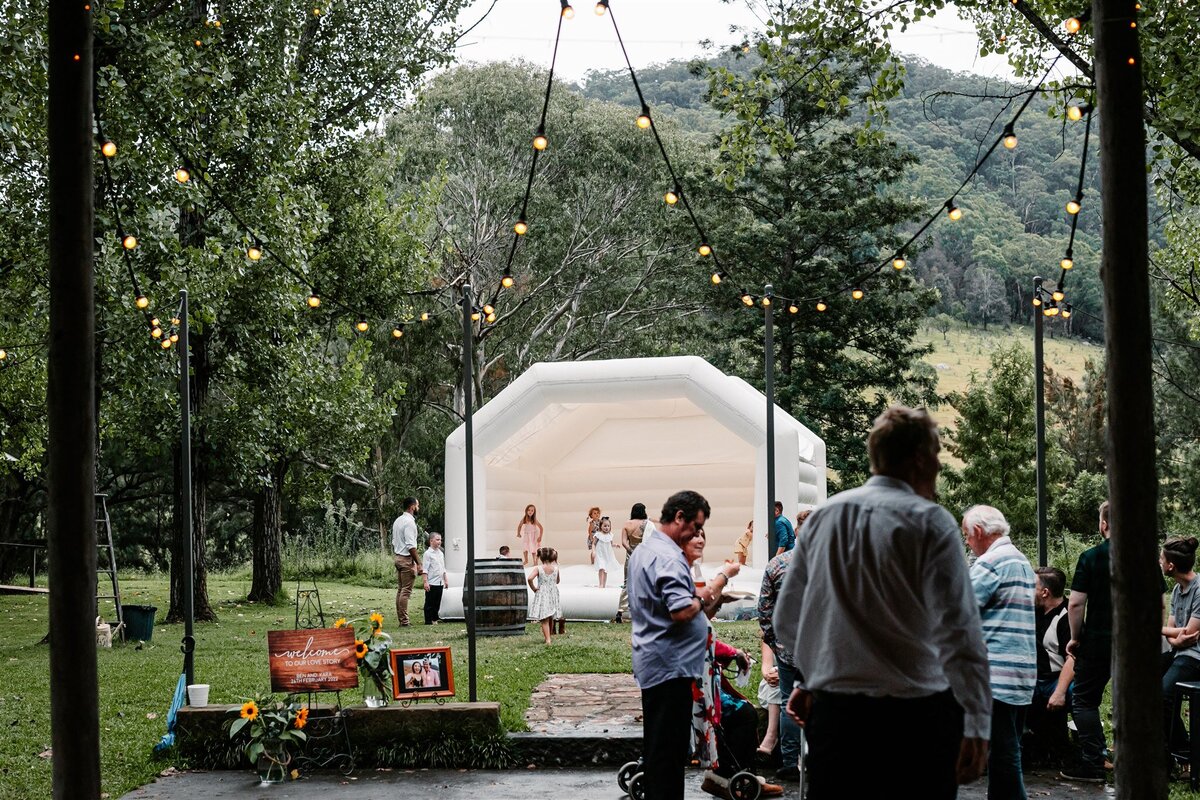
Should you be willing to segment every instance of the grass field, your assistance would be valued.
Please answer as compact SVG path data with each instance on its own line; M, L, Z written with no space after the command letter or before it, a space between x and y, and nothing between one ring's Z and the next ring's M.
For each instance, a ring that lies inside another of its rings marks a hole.
M100 713L103 791L113 798L147 782L172 762L154 759L151 749L165 731L166 715L182 664L179 646L183 626L156 624L152 641L139 650L133 645L119 645L99 652ZM0 721L6 734L0 740L0 799L50 797L50 730L47 646L38 644L48 626L46 597L0 596ZM525 729L523 717L533 690L550 673L631 672L629 626L575 623L548 648L537 632L521 637L478 639L478 697L501 702L503 723L510 730ZM244 602L249 582L210 575L210 597L220 617L219 622L197 625L196 680L212 684L210 703L231 704L269 690L265 638L266 630L292 628L294 620L293 606L267 606ZM393 624L395 590L320 583L321 599L330 625L338 616L357 617L378 609ZM417 625L399 632L389 629L397 647L452 646L459 701L468 699L466 629L461 622L429 627ZM122 588L127 604L154 604L165 615L168 586L165 577L123 579ZM720 623L721 639L756 654L758 650L758 623ZM417 590L410 604L419 616L424 594ZM345 702L360 703L362 696L353 692L343 695Z

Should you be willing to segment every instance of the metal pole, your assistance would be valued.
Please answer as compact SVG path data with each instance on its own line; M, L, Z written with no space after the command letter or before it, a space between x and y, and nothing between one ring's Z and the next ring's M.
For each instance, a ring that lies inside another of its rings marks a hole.
M1041 306L1034 306L1034 313L1035 425L1036 431L1036 479L1037 501L1037 542L1039 566L1047 566L1047 505L1046 482L1045 442L1044 354L1043 347L1043 310ZM1034 277L1035 298L1043 282L1043 277Z
M181 647L184 657L184 672L187 684L194 684L194 658L195 640L193 631L194 625L194 544L192 498L190 421L190 368L188 295L186 289L180 292L179 358L180 362L179 384L181 424L181 508L183 531L183 590L184 634Z
M768 560L773 557L779 546L775 532L774 518L775 496L774 372L773 317L773 287L768 283L764 288L764 361L766 408L766 494L768 537Z
M52 796L59 800L101 796L97 655L95 636L97 565L95 501L95 399L94 218L92 103L93 69L91 16L84 4L70 0L50 0L48 11L48 155L50 316L47 396L48 448L49 687L52 758Z
M467 624L468 652L469 700L474 703L477 699L476 662L476 603L475 580L474 497L473 435L473 417L472 406L473 384L473 332L471 315L473 311L472 291L469 284L464 284L462 299L463 338L462 375L464 400L466 481L465 485L466 503L466 536L467 558L465 607Z
M1148 256L1148 211L1142 58L1134 4L1123 0L1093 0L1094 57L1099 117L1102 239L1102 276L1108 374L1108 473L1110 508L1113 635L1113 726L1122 754L1116 761L1116 796L1119 800L1167 797L1168 790L1164 751L1160 653L1162 612L1161 573L1158 567L1158 489L1152 363L1151 297Z

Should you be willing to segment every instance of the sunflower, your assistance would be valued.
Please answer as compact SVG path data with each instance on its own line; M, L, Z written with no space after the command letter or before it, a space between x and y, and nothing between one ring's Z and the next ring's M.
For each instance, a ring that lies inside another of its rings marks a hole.
M342 617L335 622L333 627L336 629L344 627L348 624L346 618Z
M301 708L297 713L294 723L294 727L297 729L303 729L307 723L309 712L309 708Z
M242 705L240 716L251 721L257 720L259 714L259 709L257 705L254 701L249 701Z
M361 660L366 656L368 649L366 644L361 640L356 640L355 643L357 658Z
M375 612L370 615L369 619L372 625L375 630L381 630L384 622L384 618L379 612Z

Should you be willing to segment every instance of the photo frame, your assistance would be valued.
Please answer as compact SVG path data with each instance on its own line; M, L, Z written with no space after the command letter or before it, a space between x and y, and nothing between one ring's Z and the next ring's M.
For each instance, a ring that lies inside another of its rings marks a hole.
M393 684L393 697L398 700L451 697L455 694L451 647L428 647L427 648L395 649L389 650Z

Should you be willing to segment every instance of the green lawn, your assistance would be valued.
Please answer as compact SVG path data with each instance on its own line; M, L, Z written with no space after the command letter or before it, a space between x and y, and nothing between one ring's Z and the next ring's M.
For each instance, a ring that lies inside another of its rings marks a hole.
M156 624L152 642L137 650L134 645L118 645L99 654L103 791L114 798L148 781L171 763L153 759L152 748L165 731L165 717L182 664L179 646L183 626ZM49 720L48 647L37 644L48 628L46 597L0 596L0 723L7 734L0 740L0 799L49 797L51 774L49 759L39 756L50 747ZM568 633L546 648L536 630L525 636L478 639L478 698L501 702L503 724L510 730L524 730L523 716L534 688L550 673L631 672L628 625L568 624ZM209 576L210 597L221 620L197 626L196 678L212 685L210 703L234 703L269 690L265 641L266 630L293 627L293 606L266 606L243 601L249 586L245 580ZM394 590L319 583L327 622L380 610L391 626L394 622ZM398 633L388 627L397 647L452 646L458 699L468 699L466 629L461 622L429 627L418 625ZM152 604L165 615L168 589L165 577L123 579L122 588L127 604ZM758 651L758 625L752 622L720 624L721 638L756 655ZM419 616L424 594L417 590L410 604ZM359 693L348 693L343 701L361 703Z

